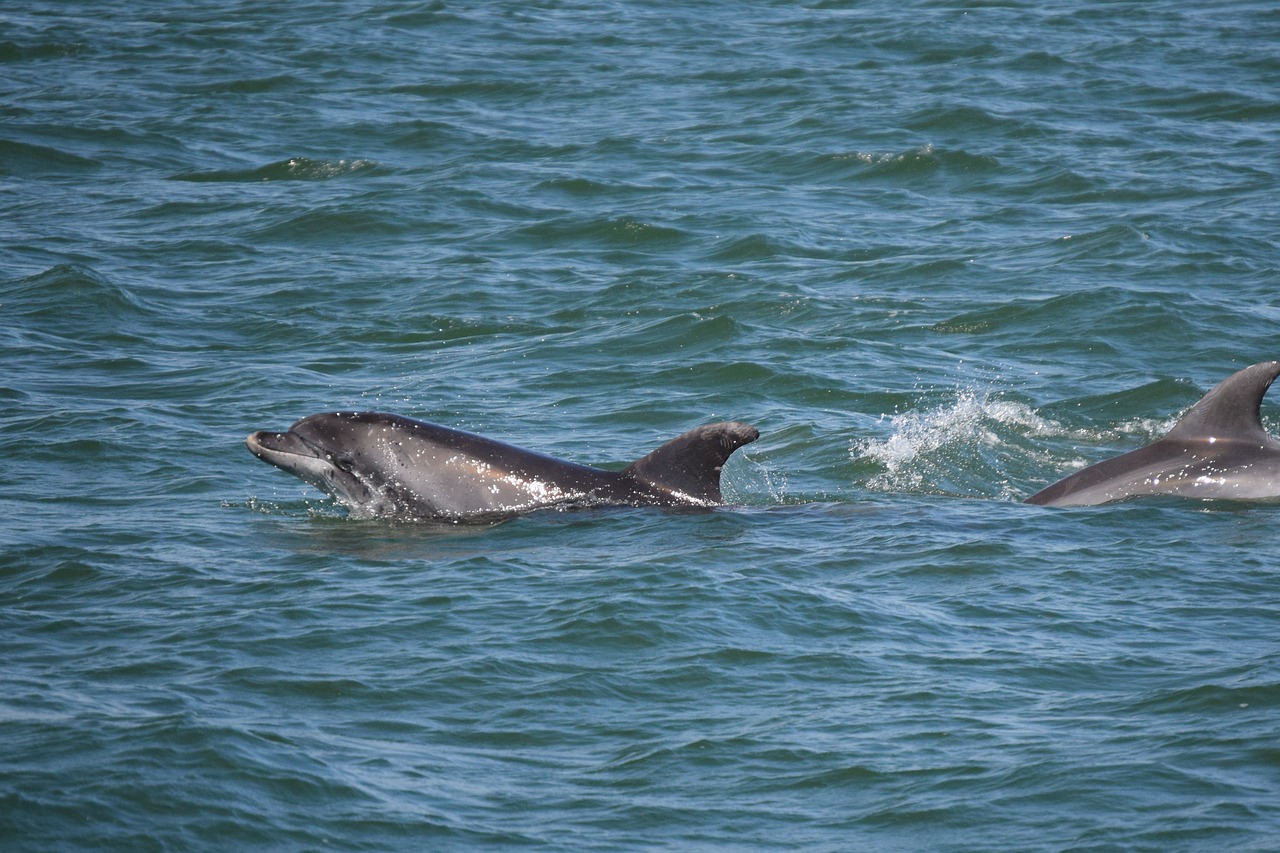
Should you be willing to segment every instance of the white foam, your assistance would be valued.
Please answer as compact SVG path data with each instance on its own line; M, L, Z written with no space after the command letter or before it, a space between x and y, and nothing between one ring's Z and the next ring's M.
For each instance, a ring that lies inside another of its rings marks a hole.
M1027 404L995 398L988 390L960 389L953 401L930 409L889 415L891 432L887 437L854 440L849 451L854 461L868 461L883 467L884 471L872 477L865 485L878 491L920 490L950 492L989 491L993 482L1001 483L1001 494L1010 491L1002 471L990 472L1000 456L1022 456L1032 460L1043 453L1018 439L1068 436L1071 432L1057 421L1042 416Z

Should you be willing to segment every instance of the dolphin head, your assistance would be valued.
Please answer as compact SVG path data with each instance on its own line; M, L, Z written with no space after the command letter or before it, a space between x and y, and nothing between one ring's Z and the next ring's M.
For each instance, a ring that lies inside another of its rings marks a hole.
M373 415L361 413L326 413L304 417L284 432L256 431L246 438L246 446L256 457L294 475L330 495L354 513L363 516L391 515L398 507L399 501L394 485L394 462L385 451L385 442L377 440L392 426Z

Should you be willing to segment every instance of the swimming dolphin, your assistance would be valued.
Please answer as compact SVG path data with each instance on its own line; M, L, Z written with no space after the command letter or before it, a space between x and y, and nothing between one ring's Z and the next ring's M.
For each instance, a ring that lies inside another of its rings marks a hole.
M1280 499L1280 442L1266 433L1261 423L1260 408L1263 397L1280 372L1280 362L1268 361L1247 367L1219 383L1188 411L1163 438L1143 448L1104 461L1073 474L1026 499L1026 503L1055 506L1095 505L1142 495L1171 495L1196 498L1249 500Z
M709 424L689 431L618 472L585 466L514 447L485 437L392 414L370 412L312 414L296 422L285 432L256 431L245 440L252 454L325 491L359 517L486 522L500 520L538 509L625 505L636 506L711 507L723 504L719 475L728 457L739 447L755 440L760 433L752 426L735 422Z

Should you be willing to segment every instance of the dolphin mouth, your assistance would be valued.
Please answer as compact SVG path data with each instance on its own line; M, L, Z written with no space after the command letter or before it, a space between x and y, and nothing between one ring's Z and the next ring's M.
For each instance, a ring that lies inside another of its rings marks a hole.
M285 432L257 431L245 438L246 447L255 457L294 476L326 493L353 511L357 511L375 499L377 492L371 484L330 453L290 430Z
M322 458L315 449L293 432L255 431L245 439L246 446L254 456L278 467L283 467L288 464L287 457Z

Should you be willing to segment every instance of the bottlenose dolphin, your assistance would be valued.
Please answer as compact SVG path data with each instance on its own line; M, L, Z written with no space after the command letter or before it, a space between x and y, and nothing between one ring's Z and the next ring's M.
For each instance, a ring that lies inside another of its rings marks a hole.
M372 412L341 412L310 415L283 432L256 431L245 440L249 450L256 456L325 491L359 517L486 522L512 517L536 509L626 505L637 506L711 507L723 504L719 475L728 457L739 447L755 440L760 433L752 426L735 422L709 424L687 432L618 472L584 466L515 447L474 434L391 414Z
M1056 506L1092 505L1144 495L1172 495L1192 498L1249 500L1280 499L1280 442L1266 433L1260 418L1261 401L1280 371L1280 362L1269 361L1247 367L1219 383L1188 411L1163 438L1145 447L1104 461L1068 476L1026 499L1026 503Z

